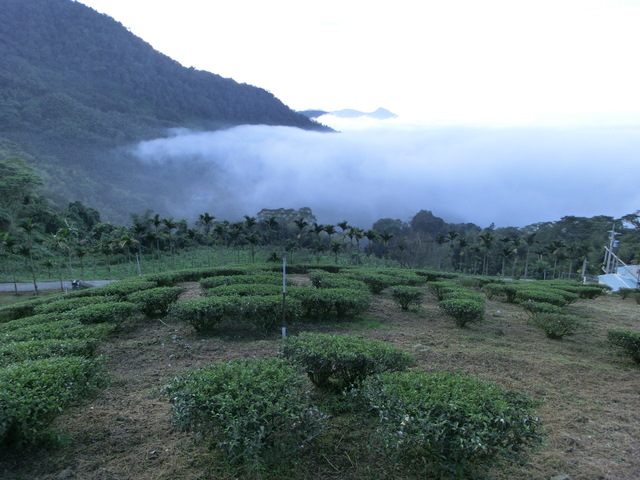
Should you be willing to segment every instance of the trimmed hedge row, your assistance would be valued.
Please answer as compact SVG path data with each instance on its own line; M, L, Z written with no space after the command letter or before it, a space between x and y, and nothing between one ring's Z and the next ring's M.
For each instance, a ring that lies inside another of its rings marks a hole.
M93 357L97 348L99 343L97 339L87 338L81 339L49 339L18 341L0 345L0 367L27 360L35 360L53 357L68 356L72 356Z
M429 288L436 297L438 301L438 307L448 315L453 318L457 326L463 328L470 323L481 321L484 317L485 305L483 295L462 286L459 283L449 280L428 283Z
M246 275L224 275L204 278L200 280L200 285L204 290L226 285L245 284L265 284L282 285L282 275L275 272L265 272L261 273ZM291 281L287 278L287 285L292 285Z
M372 301L371 294L365 290L361 289L341 288L315 288L303 287L289 290L289 297L299 300L303 310L303 315L311 319L319 320L332 315L342 319L352 318L368 310Z
M0 408L0 445L24 446L36 442L53 419L61 410L77 402L92 391L105 384L105 370L103 361L70 356L72 357L56 357L39 360L32 360L16 363L0 369Z
M130 294L125 298L130 302L140 311L147 316L151 316L155 314L166 314L172 304L174 304L185 290L183 287L159 287L142 290Z
M74 319L59 321L55 321L25 326L4 333L0 335L0 344L6 344L10 342L34 340L78 338L83 339L100 339L104 338L114 330L115 325L107 323L92 325L85 325Z

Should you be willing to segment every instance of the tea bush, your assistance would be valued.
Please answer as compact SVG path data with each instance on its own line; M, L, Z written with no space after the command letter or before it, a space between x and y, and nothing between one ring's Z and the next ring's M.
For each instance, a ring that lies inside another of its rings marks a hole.
M362 281L351 278L347 278L343 275L330 273L322 270L311 270L308 275L314 287L319 288L347 288L368 290L367 285Z
M607 333L608 341L612 344L622 348L628 356L630 356L636 363L640 363L640 332L625 330L609 330Z
M483 381L471 376L445 372L429 373L413 369L401 372L387 373L367 378L363 384L361 392L373 410L379 414L380 426L377 432L377 441L394 462L422 470L423 478L466 478L482 468L491 464L499 457L511 460L520 460L526 447L539 445L542 440L542 424L532 411L537 403L523 395L506 392L497 385Z
M5 344L11 342L19 341L53 339L81 338L88 339L100 339L104 338L114 330L115 324L108 323L93 325L85 325L74 319L68 320L54 321L25 326L6 332L0 334L0 344Z
M242 320L251 323L260 330L267 332L274 330L274 328L281 324L283 317L283 299L282 295L265 295L263 296L239 296L235 298L229 298L225 311L231 320L236 319ZM284 306L285 320L288 324L296 322L301 317L302 309L301 302L294 298L287 298Z
M60 411L75 403L96 388L103 386L105 382L105 370L103 361L78 357L55 357L39 360L33 360L16 363L0 369L0 411L0 445L26 446L37 441L45 429Z
M516 301L519 302L530 300L537 302L549 303L560 307L564 307L569 303L564 294L554 289L548 288L518 288L516 295Z
M483 287L483 289L489 299L491 299L497 296L502 298L505 302L510 303L515 303L517 295L518 290L514 285L510 285L502 283L489 283Z
M302 367L316 387L327 391L340 392L358 385L368 376L381 372L402 370L412 365L414 360L411 355L385 342L364 339L353 335L338 335L304 332L296 336L285 338L281 346L280 356Z
M111 296L93 296L89 297L65 298L59 300L37 306L34 310L34 314L41 314L45 313L49 314L56 313L62 313L82 307L99 303L117 301L117 297Z
M543 330L547 338L560 340L566 336L570 336L574 334L585 325L584 321L579 318L572 315L557 313L547 313L537 312L532 315L529 321L530 324Z
M13 342L0 345L0 367L27 360L35 360L52 357L67 356L73 356L92 357L96 350L99 342L95 339L46 339L42 340L33 340Z
M209 277L200 280L200 284L203 289L209 289L224 285L247 284L263 284L282 285L282 275L274 272L264 272L260 273L247 275L233 275ZM286 284L288 285L292 285L291 279L287 279Z
M172 319L190 324L197 332L211 332L220 324L225 314L226 307L229 302L229 297L208 297L188 300L173 304L170 308L168 314Z
M366 289L336 288L319 288L303 287L290 290L290 296L300 301L304 315L310 318L318 320L325 318L334 313L338 318L345 319L352 318L368 310L371 303L371 295Z
M408 310L412 306L420 306L423 295L422 288L410 286L394 286L391 291L391 296L401 308L403 310Z
M375 273L365 270L354 270L346 274L347 278L361 281L366 284L372 294L379 294L385 289L397 282L392 275Z
M282 294L282 286L275 284L249 283L248 284L242 283L236 283L238 284L222 285L206 290L206 296L233 296L231 295L246 296L273 295Z
M185 289L181 287L168 287L159 287L143 290L129 294L126 299L135 305L144 315L149 316L156 314L166 314L172 304L176 302Z
M94 304L74 309L59 315L60 321L74 320L85 324L98 323L108 323L119 324L131 316L138 312L138 308L136 304L130 302L120 301L110 302Z
M279 458L291 459L300 454L323 429L326 418L318 409L310 404L308 382L297 370L281 359L267 358L263 359L237 359L186 372L175 378L163 390L171 398L173 422L182 429L199 433L228 455L231 461L247 464L257 469L272 463L277 463Z
M108 296L113 295L118 297L123 300L130 294L134 292L157 287L156 282L142 279L132 279L113 282L105 285L74 291L67 294L67 298L73 298L91 296Z
M485 308L484 303L473 299L463 298L444 299L438 303L439 308L454 319L457 326L464 327L469 323L478 322L482 320L484 316L484 312Z
M525 311L532 315L540 313L541 314L561 314L565 313L564 308L549 303L543 302L538 302L531 300L527 300L520 303L520 307L521 305Z
M439 302L445 299L445 294L449 293L452 291L459 290L461 287L456 283L452 281L445 280L441 281L430 282L427 284L430 291L436 298Z
M36 307L51 301L51 298L34 298L28 300L14 303L0 307L0 324L6 322L34 315Z

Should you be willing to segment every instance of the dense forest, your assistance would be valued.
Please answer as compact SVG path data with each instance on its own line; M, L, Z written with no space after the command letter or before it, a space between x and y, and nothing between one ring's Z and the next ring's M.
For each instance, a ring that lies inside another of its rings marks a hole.
M141 165L118 149L142 140L166 136L170 128L211 130L244 124L283 125L316 130L328 130L305 116L293 111L267 91L210 73L185 67L157 51L113 19L72 0L1 0L2 19L0 26L0 158L18 156L28 162L44 178L47 195L60 205L75 199L98 206L108 218L125 220L129 211L153 204L154 193L170 185L148 166Z
M557 221L540 223L520 228L481 228L476 225L449 223L426 210L421 210L408 221L386 218L378 219L370 229L364 229L345 220L335 224L319 224L311 208L287 209L264 209L258 212L250 212L239 222L216 217L216 212L203 212L193 219L179 219L164 216L151 210L132 212L126 225L103 221L101 212L79 201L70 202L65 208L57 208L42 193L43 179L23 160L13 157L0 161L0 252L5 278L9 278L12 267L27 266L32 270L81 264L84 257L92 256L102 262L132 262L132 258L157 258L177 255L198 249L210 249L212 258L219 249L233 250L246 261L280 261L284 251L299 261L350 264L380 264L416 268L426 268L479 275L497 275L516 278L543 279L601 274L603 247L607 245L611 230L615 229L620 244L617 253L626 264L636 263L640 257L640 210L618 219L600 215L592 218L568 216ZM586 260L587 271L582 272Z

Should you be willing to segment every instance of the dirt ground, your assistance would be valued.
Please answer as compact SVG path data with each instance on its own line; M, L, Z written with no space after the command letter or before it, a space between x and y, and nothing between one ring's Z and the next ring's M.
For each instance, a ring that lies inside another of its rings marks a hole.
M524 311L516 306L488 300L486 320L461 330L438 310L435 301L427 294L421 307L404 313L385 292L376 296L370 312L356 322L319 327L316 323L289 327L289 335L303 329L337 330L383 340L413 353L421 367L428 370L454 370L470 373L544 401L538 411L548 433L546 445L531 455L527 464L493 472L491 478L541 480L563 475L572 480L634 480L640 476L640 369L606 343L606 331L611 328L640 329L637 303L612 296L580 301L570 309L588 320L590 328L564 341L551 341L528 323ZM199 336L188 325L172 323L170 319L136 319L126 324L100 348L107 358L112 380L110 386L85 403L58 417L54 426L62 437L54 444L18 454L5 451L0 459L0 477L4 480L124 480L232 478L213 475L209 467L212 455L207 446L193 435L177 431L170 423L170 403L156 392L181 370L231 358L273 356L278 351L280 333L265 337L238 326L225 325L219 335ZM189 283L182 299L202 295L197 283ZM343 470L331 478L361 478ZM317 471L317 475L299 478L330 478Z

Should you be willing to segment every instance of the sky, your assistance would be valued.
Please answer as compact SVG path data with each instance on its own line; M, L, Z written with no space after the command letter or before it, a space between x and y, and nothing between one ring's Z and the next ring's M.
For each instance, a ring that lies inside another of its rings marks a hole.
M333 110L352 108L367 112L383 107L397 114L398 118L381 122L322 117L321 121L343 132L332 136L283 128L242 127L226 132L176 135L138 146L137 155L149 161L192 161L195 155L203 162L227 167L225 179L243 185L244 195L211 195L230 212L256 213L246 209L311 206L325 222L338 222L348 213L365 223L382 216L406 220L423 208L452 221L521 226L566 216L624 215L640 209L640 190L630 183L640 177L637 159L640 119L640 65L636 60L640 40L640 0L389 0L303 2L299 0L170 1L160 0L82 0L87 5L116 19L158 50L183 64L267 89L291 108ZM255 169L250 185L241 179L238 169ZM191 185L195 198L202 198L203 185ZM331 194L323 193L320 185L333 182ZM289 178L297 178L300 188L290 188Z

